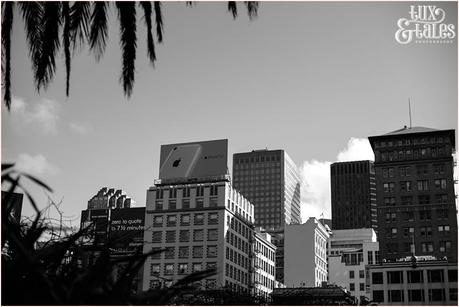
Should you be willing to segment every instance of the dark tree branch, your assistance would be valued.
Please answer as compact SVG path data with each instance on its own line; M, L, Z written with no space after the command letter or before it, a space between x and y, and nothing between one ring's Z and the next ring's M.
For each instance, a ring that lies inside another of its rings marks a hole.
M70 42L70 13L69 2L63 2L62 5L62 14L64 26L63 31L63 39L64 51L66 71L66 95L68 98L69 94L69 85L71 65Z

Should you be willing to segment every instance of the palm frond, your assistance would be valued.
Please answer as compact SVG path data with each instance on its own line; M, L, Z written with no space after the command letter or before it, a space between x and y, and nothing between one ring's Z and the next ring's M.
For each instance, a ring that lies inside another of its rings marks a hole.
M77 46L81 46L84 42L89 36L88 26L90 17L90 6L91 6L90 2L82 1L77 1L73 3L70 9L70 26L71 40L73 44L74 51Z
M52 79L54 75L56 66L55 58L60 46L59 34L59 30L61 22L60 16L61 10L61 2L47 2L44 6L42 21L41 21L43 29L41 33L41 46L40 54L35 73L35 80L38 91L42 87L46 87Z
M258 9L258 5L259 5L258 1L245 1L245 4L247 8L248 15L251 20L256 17L257 17Z
M41 39L42 35L43 27L42 21L44 12L44 2L19 2L19 5L22 12L22 17L23 17L29 50L29 55L31 59L32 63L32 68L34 72L37 71L38 64L40 61L41 47L42 43Z
M1 32L2 38L2 64L4 64L3 78L4 96L4 102L8 110L10 110L11 102L11 36L13 20L13 2L2 2L2 28Z
M163 22L161 8L161 2L159 1L154 1L155 20L156 24L156 31L158 39L158 41L160 44L163 40Z
M69 2L64 1L62 4L62 16L64 25L63 30L63 36L64 54L65 58L66 76L66 95L68 98L69 94L69 85L71 65L70 44L70 11Z
M145 21L147 28L147 53L151 63L154 65L154 63L156 60L155 48L154 43L152 32L152 21L151 17L152 13L152 9L151 2L143 1L141 1L140 4L142 7L144 11Z
M230 11L232 13L233 17L234 20L237 16L237 5L235 1L228 1L228 11Z
M120 42L122 49L122 74L121 78L125 95L129 98L131 96L134 83L135 75L136 42L136 10L134 2L115 2L118 9L118 15L120 23Z
M91 17L90 26L90 33L89 40L90 50L94 52L97 61L99 61L105 50L108 33L108 20L107 16L108 2L96 1L93 5L93 9Z

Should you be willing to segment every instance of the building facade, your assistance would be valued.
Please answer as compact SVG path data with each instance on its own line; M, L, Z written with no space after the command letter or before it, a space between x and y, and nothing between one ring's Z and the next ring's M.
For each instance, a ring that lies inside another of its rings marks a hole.
M327 256L327 243L330 233L330 229L326 226L322 225L316 218L312 217L302 224L293 224L286 226L285 231L285 285L288 287L316 287L321 286L323 282L327 282L328 271Z
M253 267L254 273L253 279L254 285L254 294L263 296L268 299L270 295L275 287L275 266L276 246L272 243L270 234L266 233L262 233L260 228L256 228L254 234L254 247L253 245L254 255L253 259L254 261Z
M333 230L328 241L328 280L330 284L335 284L347 289L355 298L359 300L361 304L367 301L371 300L371 293L367 293L370 285L366 283L365 267L379 262L379 244L377 241L376 234L373 229L367 229L363 228L360 229Z
M381 258L390 261L412 255L432 255L440 259L447 257L450 262L457 262L457 223L453 173L454 163L452 155L455 149L455 130L437 130L429 128L419 127L408 128L404 128L383 135L368 137L375 155L375 164L378 216L378 236Z
M165 252L156 254L146 260L144 267L143 290L167 286L193 272L209 269L216 269L217 274L195 285L201 289L214 289L226 287L235 291L248 292L254 288L252 263L257 262L251 258L256 255L253 250L254 222L253 214L254 210L253 205L232 187L229 181L222 181L209 183L196 183L169 185L157 185L150 188L147 192L147 205L144 238L144 253L165 248Z
M241 153L237 153L233 155L233 184L254 206L254 216L256 226L261 226L272 235L273 243L277 246L276 265L276 279L283 283L284 277L284 229L286 225L301 223L300 210L300 178L296 165L284 150L255 150L251 152Z
M330 170L331 176L331 196L332 218L332 230L347 229L372 228L377 230L376 186L374 166L372 161L353 161L351 162L339 162L331 164Z
M384 305L452 305L457 306L458 302L458 293L457 282L458 278L457 263L453 264L445 260L437 260L432 257L421 257L416 261L412 261L410 256L401 261L390 263L383 263L375 265L369 265L367 279L371 285L370 289L372 297L372 301Z
M88 202L88 209L92 209L123 208L129 208L133 203L132 199L127 196L123 190L105 187L104 187L99 190L97 194L92 197Z

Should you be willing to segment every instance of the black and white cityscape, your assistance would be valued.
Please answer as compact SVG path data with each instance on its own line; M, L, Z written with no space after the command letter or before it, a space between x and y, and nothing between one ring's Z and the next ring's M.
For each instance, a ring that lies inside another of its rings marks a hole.
M134 2L2 2L2 305L458 305L458 254L456 130L458 126L457 2Z

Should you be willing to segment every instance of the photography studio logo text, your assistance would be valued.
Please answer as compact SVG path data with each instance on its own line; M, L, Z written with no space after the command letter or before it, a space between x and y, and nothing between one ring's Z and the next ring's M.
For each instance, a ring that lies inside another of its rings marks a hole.
M397 23L398 29L395 34L396 41L401 44L408 44L414 41L417 43L452 43L456 35L455 30L456 28L454 24L449 24L445 22L445 10L434 5L410 5L409 18L400 18Z

